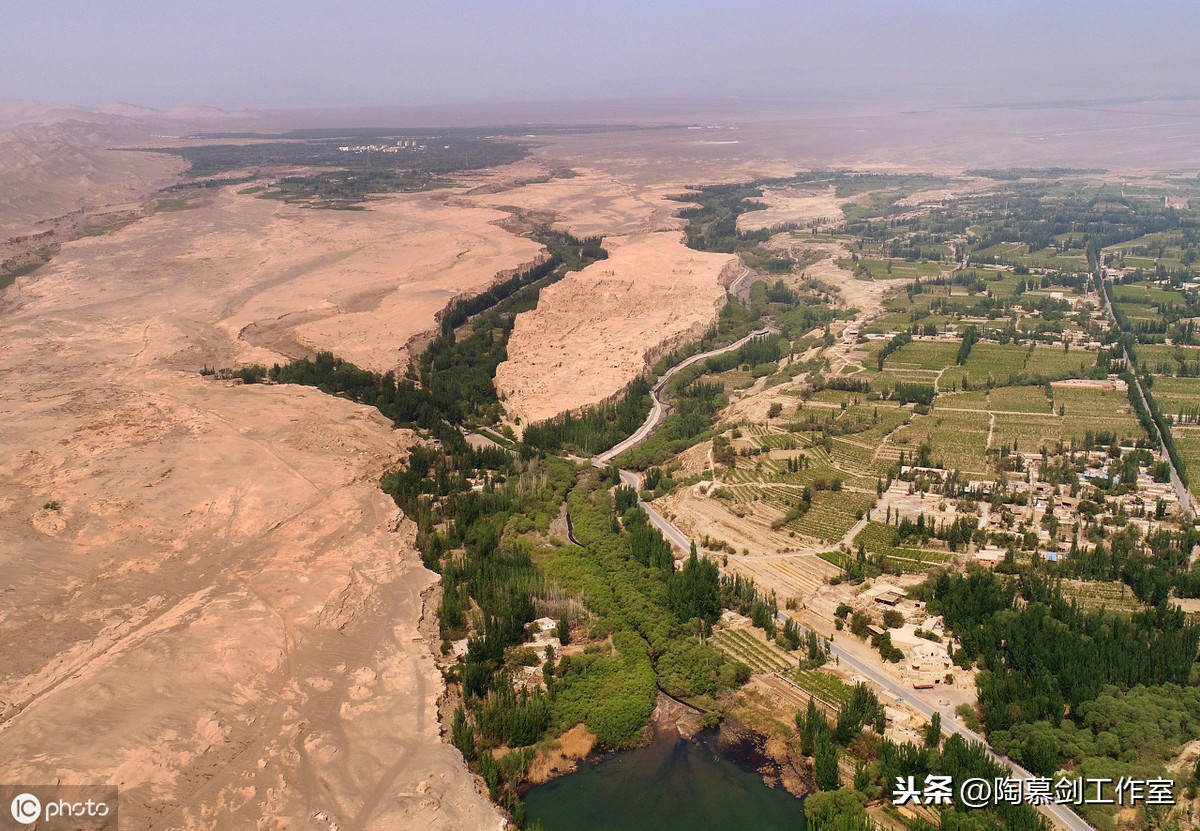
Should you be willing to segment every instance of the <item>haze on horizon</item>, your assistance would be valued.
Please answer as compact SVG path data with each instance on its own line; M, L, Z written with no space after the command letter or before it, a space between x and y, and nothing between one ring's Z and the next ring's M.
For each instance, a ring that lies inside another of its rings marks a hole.
M545 2L420 3L373 0L355 4L268 1L233 5L194 2L155 6L123 0L98 0L87 5L54 0L8 8L0 36L0 98L95 106L121 101L161 109L202 104L225 109L503 104L654 96L802 101L902 100L973 104L1194 97L1200 94L1200 53L1194 48L1200 10L1195 4L1152 0L1134 5L1105 0L951 2L947 0L770 3L754 0L736 4L711 0L577 3Z

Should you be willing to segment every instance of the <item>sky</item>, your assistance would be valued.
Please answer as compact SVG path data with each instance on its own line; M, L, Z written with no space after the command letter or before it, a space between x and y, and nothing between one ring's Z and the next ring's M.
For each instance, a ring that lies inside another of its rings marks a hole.
M0 27L0 99L32 100L92 106L121 102L160 108L207 104L225 109L537 102L656 96L731 96L816 101L891 99L989 103L1200 95L1200 4L1194 0L1121 2L1109 0L823 0L725 0L641 0L423 0L136 2L129 0L45 0L9 4Z

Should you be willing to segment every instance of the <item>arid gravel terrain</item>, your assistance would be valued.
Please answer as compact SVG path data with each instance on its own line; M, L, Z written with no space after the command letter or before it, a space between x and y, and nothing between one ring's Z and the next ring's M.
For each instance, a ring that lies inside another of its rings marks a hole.
M281 358L270 346L237 336L248 325L306 314L294 331L275 333L383 366L396 361L396 345L433 324L433 314L453 293L487 284L496 270L528 260L538 248L489 224L500 211L445 208L410 196L366 215L308 212L225 193L200 208L152 216L110 234L69 243L52 263L8 289L0 307L0 420L0 567L6 578L0 607L0 774L6 782L113 782L123 787L122 822L130 828L488 828L500 825L500 815L479 795L456 750L440 741L436 702L442 688L421 623L423 594L436 582L412 549L413 528L376 484L384 469L401 461L412 438L367 409L300 387L240 387L200 377L198 366ZM327 332L319 327L350 306Z

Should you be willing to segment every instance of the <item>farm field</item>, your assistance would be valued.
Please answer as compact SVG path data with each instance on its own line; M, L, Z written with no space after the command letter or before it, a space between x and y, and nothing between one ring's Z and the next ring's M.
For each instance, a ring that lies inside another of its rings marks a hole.
M854 689L836 676L818 669L797 670L793 677L797 685L817 698L831 705L840 706L848 702Z
M767 642L755 633L743 628L729 628L720 630L713 635L710 641L728 654L749 666L752 672L762 674L785 672L795 665L796 660L784 652L775 645Z
M825 541L835 541L842 538L874 503L876 498L874 493L820 491L814 494L811 508L803 517L790 523L785 527Z
M943 270L953 266L944 266L938 262L898 260L894 259L886 260L861 258L858 262L874 280L904 280L910 283L918 277L938 277ZM853 268L855 263L847 261L839 261L843 268Z
M1077 601L1082 608L1105 608L1110 611L1135 612L1142 611L1145 607L1134 595L1127 585L1121 582L1099 582L1076 580L1062 580L1061 587L1064 598Z
M1113 286L1111 290L1113 301L1120 303L1151 304L1181 302L1185 300L1184 296L1181 292L1169 289L1153 283L1142 282L1129 284Z
M1160 319L1159 311L1154 307L1146 304L1114 301L1114 308L1125 315L1131 321L1147 321L1154 322Z
M978 343L973 346L964 365L957 366L959 341L914 341L893 353L885 361L884 370L900 381L931 383L937 378L939 391L955 391L962 387L964 377L970 388L984 387L990 381L995 385L1005 385L1013 382L1021 375L1057 379L1079 375L1096 364L1098 352L1078 349L1066 351L1057 346L1032 346L1013 344Z
M959 346L958 341L930 341L914 340L891 354L885 361L884 369L893 373L920 370L936 372L955 364Z
M944 410L949 409L987 410L990 406L989 402L988 389L943 394L935 400L935 408Z
M1001 387L991 390L988 396L988 409L993 411L1008 412L1039 413L1046 413L1052 411L1053 403L1046 397L1044 386L1019 386L1017 387Z
M1098 353L1078 349L1064 353L1061 347L1049 346L1033 346L1009 344L979 343L974 345L963 367L950 369L943 375L941 386L944 390L956 382L961 386L961 377L965 374L971 387L984 386L990 377L995 384L1005 385L1015 376L1022 374L1047 377L1053 379L1071 376L1088 367L1095 365Z
M1156 377L1150 391L1158 405L1164 415L1176 415L1181 411L1193 410L1200 406L1200 378Z
M1177 450L1182 458L1189 476L1193 481L1200 473L1200 426L1188 427L1176 425L1171 430ZM1192 484L1194 489L1194 480Z
M949 470L953 469L984 475L992 470L986 454L990 417L986 412L969 412L939 411L936 407L930 415L916 417L907 425L895 431L879 452L880 459L887 459L889 464L898 459L903 450L911 463L923 443L930 446L930 461Z
M935 565L943 565L951 561L952 556L949 552L908 546L893 546L892 541L896 529L883 523L872 520L855 538L854 543L855 547L861 545L865 551L886 558L895 571L910 573L920 573Z
M1042 445L1058 441L1082 441L1088 433L1115 432L1122 440L1135 440L1144 436L1144 432L1128 401L1125 392L1055 388L1055 414L1018 416L1002 414L996 416L993 446L1016 444L1019 451L1030 452L1038 450ZM1061 405L1065 410L1065 416L1057 416L1057 408Z

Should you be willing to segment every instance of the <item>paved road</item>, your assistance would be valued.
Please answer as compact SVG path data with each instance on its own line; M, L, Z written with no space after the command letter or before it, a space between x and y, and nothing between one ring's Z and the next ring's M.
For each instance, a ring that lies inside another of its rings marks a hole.
M895 697L904 701L927 718L931 718L935 711L941 713L943 731L958 734L969 741L983 744L992 758L1003 766L1011 768L1015 779L1033 779L1033 774L1011 760L996 753L988 746L985 738L957 722L953 710L930 702L927 697L928 693L907 688L870 664L863 661L838 645L835 640L830 643L830 653L838 658L839 664L868 679ZM1092 827L1067 806L1061 805L1043 806L1043 811L1056 825L1069 831L1092 831ZM779 612L776 617L780 623L785 622L787 618L783 612Z
M1166 447L1164 440L1156 423L1155 433L1159 443L1161 456L1169 465L1171 482L1176 492L1180 504L1188 515L1195 516L1196 512L1195 504L1189 488L1184 484ZM1127 351L1123 347L1123 356L1134 380L1134 385L1144 407L1149 411L1147 399L1137 374L1136 369ZM1103 305L1111 322L1116 326L1117 322L1111 303L1106 282L1104 278L1100 276L1100 293Z
M942 715L943 731L959 734L969 741L979 742L985 746L989 755L999 763L1011 769L1015 778L1022 779L1032 778L1032 774L1011 760L993 752L982 736L959 724L953 711L931 703L921 692L906 688L899 682L830 641L830 652L851 670L870 680L898 700L903 700L927 718L939 711ZM770 329L761 329L725 348L693 356L667 372L651 391L654 404L650 417L634 435L611 450L592 459L595 467L604 468L615 456L649 437L660 424L664 406L658 396L666 381L676 372L710 356L737 348L751 339L768 333ZM661 531L667 539L685 553L690 551L691 540L654 508L639 497L637 504L646 511L651 523ZM1070 831L1093 831L1092 827L1066 805L1047 805L1040 809L1060 828ZM620 477L625 484L639 491L640 477L632 471L620 470ZM782 624L788 617L780 611L776 617ZM865 519L858 524L865 526Z
M749 306L750 300L750 295L749 291L750 287L757 279L761 279L758 274L747 267L743 266L742 272L730 285L727 290L731 294L738 298L744 306Z
M600 467L605 466L622 453L649 438L665 418L668 410L667 406L661 399L662 390L673 375L682 370L708 358L736 349L756 338L762 337L777 331L771 325L754 331L737 341L725 347L694 355L673 367L662 376L651 389L652 409L645 422L629 437L609 450L597 455L593 461Z

